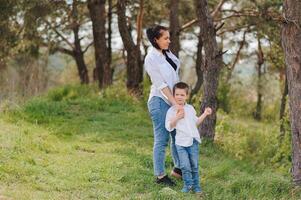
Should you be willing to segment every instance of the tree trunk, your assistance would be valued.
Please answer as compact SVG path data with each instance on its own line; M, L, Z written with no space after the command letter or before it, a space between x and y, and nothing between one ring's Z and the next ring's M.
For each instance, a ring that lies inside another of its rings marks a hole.
M143 72L141 56L140 48L140 44L135 45L128 27L127 24L127 19L125 13L126 9L125 0L118 0L117 7L118 21L118 25L122 40L127 53L127 59L126 63L127 67L127 87L129 92L139 97L142 93L142 88L141 86L143 78Z
M286 100L286 99L288 92L287 76L285 74L285 79L284 88L281 99L280 112L280 117L279 115L280 123L280 138L284 138L283 137L285 134L285 129L284 124L285 126L284 118L285 114Z
M112 62L112 12L113 8L112 4L112 0L108 0L108 31L107 29L108 37L108 62L109 66L111 66L111 77L112 83L113 81L114 68L111 65Z
M222 59L222 55L221 51L219 51L216 39L216 32L214 26L213 21L208 9L207 0L195 0L196 4L199 22L200 27L201 27L200 31L201 37L203 41L205 53L205 59L204 82L204 91L201 106L201 112L203 112L206 107L211 107L213 111L211 115L207 117L201 125L199 130L202 137L206 137L209 139L213 140L215 135L216 116L217 108L217 99L218 79L221 68L223 64Z
M5 59L1 59L0 57L0 72L5 70L7 67L6 60Z
M112 84L112 77L111 73L112 73L109 63L109 56L107 47L106 34L106 29L105 27L106 21L105 0L88 0L88 7L92 23L95 53L95 61L96 65L95 72L97 75L99 83L99 88L105 88L108 86Z
M203 43L202 39L201 34L199 34L198 39L198 45L197 54L196 63L195 67L197 76L197 81L195 85L190 94L189 102L191 102L191 101L193 97L200 89L203 83L203 72L204 68L203 63L203 54L202 56Z
M296 185L301 185L301 26L301 1L288 0L284 0L284 16L287 22L283 24L282 35L282 44L284 51L287 70L288 91L289 95L290 117L292 133L292 171L293 183Z
M179 54L180 48L180 43L179 39L180 31L179 18L178 14L179 4L179 0L171 0L170 3L170 28L171 40L170 49L178 58Z
M228 84L232 76L232 74L236 65L238 62L239 61L241 52L246 43L246 34L248 33L249 29L249 28L248 26L245 32L244 30L242 41L239 42L240 45L235 57L233 62L228 72L226 81Z
M74 35L74 43L73 56L76 62L79 76L80 78L81 84L87 84L89 83L89 79L88 72L84 59L84 54L81 48L81 46L79 36L79 26L77 18L78 18L77 7L77 1L73 1L72 14L72 28Z
M258 49L257 56L258 60L257 65L257 76L258 74L257 81L257 99L256 110L254 113L254 118L257 120L261 120L262 116L262 87L263 89L262 82L262 66L264 63L264 55L261 46L260 40L258 37Z
M83 52L79 49L80 50L74 50L74 52L73 56L76 62L77 67L79 76L80 78L81 84L88 84L89 82L88 71L84 60L84 56Z

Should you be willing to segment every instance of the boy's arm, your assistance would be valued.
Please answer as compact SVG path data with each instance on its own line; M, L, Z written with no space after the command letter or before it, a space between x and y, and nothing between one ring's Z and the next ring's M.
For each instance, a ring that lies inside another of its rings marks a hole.
M212 112L211 108L206 108L202 115L199 117L198 116L196 123L198 127L202 122L203 122L206 117L212 113Z
M197 122L196 123L198 127L204 120L207 116L204 112L200 117L197 118Z
M172 118L171 119L169 122L170 128L173 129L175 128L177 123L179 120L180 119L176 116L175 116Z
M169 132L173 131L176 126L177 123L180 119L184 117L184 111L183 109L179 110L176 111L176 114L173 110L169 109L166 116L165 127Z

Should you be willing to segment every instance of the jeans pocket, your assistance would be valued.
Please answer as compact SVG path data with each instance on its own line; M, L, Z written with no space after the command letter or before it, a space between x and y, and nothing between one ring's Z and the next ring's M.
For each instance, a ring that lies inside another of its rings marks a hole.
M163 116L164 114L162 110L162 105L160 97L152 97L152 98L148 104L148 111L149 109L150 116L153 122L154 127L158 128L159 127L163 125L161 124L166 122L163 120Z
M149 113L152 115L152 113L154 113L158 111L160 111L161 107L161 102L160 97L151 97L153 98L149 101L148 106Z

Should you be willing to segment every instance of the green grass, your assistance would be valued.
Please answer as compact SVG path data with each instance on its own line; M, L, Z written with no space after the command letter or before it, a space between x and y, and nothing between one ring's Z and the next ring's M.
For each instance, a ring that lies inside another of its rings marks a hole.
M43 96L34 98L27 102L18 109L5 111L0 119L0 199L138 199L198 199L194 194L180 194L182 182L178 180L175 188L164 188L154 183L152 164L152 126L146 108L145 102L141 102L126 95L126 92L118 87L111 88L99 94L95 88L82 86L65 86L51 91ZM201 146L200 162L201 178L201 183L207 199L301 199L300 189L291 187L291 179L287 169L286 173L278 169L277 163L282 161L274 157L274 163L269 163L265 161L268 156L276 156L271 152L277 147L266 148L261 154L251 148L259 149L268 142L268 133L275 134L276 125L245 121L221 115L217 128L217 139L216 144L204 141ZM172 167L172 161L168 150L166 165L168 172ZM258 137L265 137L261 140L255 140L254 144L249 141L257 137L250 137L251 133ZM235 145L231 144L231 137L236 135L243 139L235 138ZM241 153L235 155L236 150Z

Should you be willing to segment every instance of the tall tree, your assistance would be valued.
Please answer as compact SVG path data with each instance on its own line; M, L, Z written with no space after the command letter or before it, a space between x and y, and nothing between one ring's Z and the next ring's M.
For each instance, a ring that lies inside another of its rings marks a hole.
M71 12L72 18L71 16L71 21L72 25L71 25L74 37L74 45L73 54L72 54L76 62L79 76L82 84L86 84L89 83L89 79L87 66L86 66L84 58L84 53L86 53L82 50L81 41L79 34L80 25L78 14L78 4L77 0L73 0L72 8Z
M288 88L287 77L285 74L284 88L282 92L281 99L280 110L279 114L280 126L280 138L282 139L285 134L285 124L284 120L285 114L286 103L288 92Z
M197 54L195 65L195 69L197 77L197 81L190 94L189 101L191 102L192 99L195 94L197 94L201 87L203 83L204 79L203 71L205 66L204 67L203 51L203 43L202 34L200 33L198 33L198 37ZM226 0L221 0L216 6L211 13L210 13L213 19L219 15L222 13L220 13L222 5L224 4ZM182 26L180 30L182 30L182 31L190 26L192 26L196 21L197 23L198 19L193 19L193 20L189 22ZM199 29L203 29L202 28L200 25L200 23L198 23L199 27ZM198 15L197 11L196 13L196 17Z
M0 8L0 31L1 35L0 40L0 70L5 68L6 64L6 59L10 53L11 49L18 44L17 43L19 37L18 32L20 32L20 26L16 19L17 14L19 11L18 6L18 2L16 1L11 1L5 0L7 1L2 2Z
M111 68L112 69L111 72L111 78L113 82L113 79L114 69L111 65L112 59L112 19L113 9L112 0L109 0L108 3L108 27L107 31L108 37L107 41L108 49L108 64Z
M240 58L243 47L246 45L246 35L249 30L249 27L246 27L248 28L244 31L242 40L239 43L239 47L234 59L233 63L232 63L230 68L229 69L227 76L226 82L229 83L230 80L232 76L234 69Z
M262 69L264 62L264 55L261 44L259 36L257 36L258 48L257 53L256 51L257 57L257 67L256 65L257 73L257 98L256 109L254 113L254 118L257 120L261 120L262 114L262 103L263 91L262 81L263 69Z
M178 12L179 8L179 0L171 0L170 3L170 25L171 41L170 48L173 53L178 57L179 56L180 46L180 39L179 41L180 31L179 16Z
M289 97L290 116L291 120L292 140L292 171L293 183L296 185L301 185L301 106L300 108L301 102L301 1L288 0L284 0L283 7L285 22L283 25L281 37L282 37L282 44L285 56L285 61L287 68L287 77Z
M204 68L203 57L202 51L203 49L203 44L202 37L201 33L199 33L198 38L197 55L195 67L197 76L197 81L195 85L190 94L189 101L191 101L193 97L200 89L203 83L203 72Z
M77 0L73 0L72 5L68 6L65 2L53 3L54 2L49 3L49 13L44 16L35 16L40 19L45 25L41 26L43 31L41 31L39 36L42 41L44 46L49 47L52 53L55 52L60 52L68 55L74 58L76 65L81 84L88 84L89 82L88 70L85 61L84 55L88 49L93 43L87 43L83 48L82 41L85 37L80 35L84 23L87 22L84 12L83 3ZM73 34L73 41L69 40L70 30Z
M96 66L94 76L98 77L99 85L100 88L104 88L111 84L112 82L112 77L111 73L112 73L109 62L110 62L110 60L107 46L106 35L106 30L105 26L106 22L105 0L88 0L88 7L92 23L93 31L94 42L95 54L95 60Z
M198 16L199 24L201 28L200 33L203 40L203 44L205 53L205 59L204 82L204 89L202 101L201 106L201 111L202 113L207 106L211 107L214 113L210 117L206 118L200 127L201 136L206 137L213 140L215 135L216 116L217 106L217 97L218 79L221 68L223 64L222 58L222 54L218 47L216 39L216 32L211 15L209 13L207 0L196 0L196 4Z
M142 22L144 9L143 8L144 1L140 0L140 9L139 13L137 17L137 40L136 44L135 44L128 26L127 24L126 9L126 0L118 0L117 6L118 22L119 31L127 54L126 66L127 64L127 87L129 92L135 95L140 96L142 93L142 88L141 86L143 78L143 74L142 61L141 56L140 45L142 34Z

